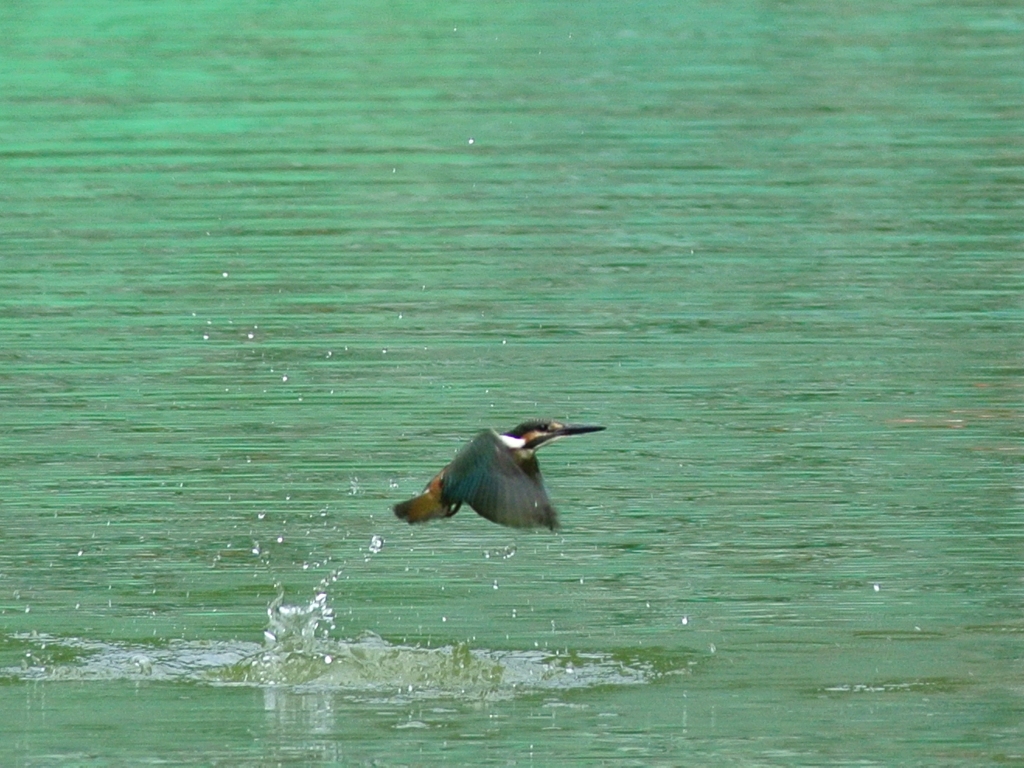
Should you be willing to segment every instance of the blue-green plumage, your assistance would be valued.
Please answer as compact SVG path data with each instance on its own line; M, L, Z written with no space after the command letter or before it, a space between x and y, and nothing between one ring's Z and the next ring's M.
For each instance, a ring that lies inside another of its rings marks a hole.
M483 431L457 453L452 462L428 483L423 494L393 507L397 517L415 523L455 514L463 503L467 504L482 516L499 524L521 528L544 527L554 530L558 527L557 514L547 495L535 453L538 448L556 438L601 430L605 427L582 425L567 425L556 421L527 421L502 435L490 430Z

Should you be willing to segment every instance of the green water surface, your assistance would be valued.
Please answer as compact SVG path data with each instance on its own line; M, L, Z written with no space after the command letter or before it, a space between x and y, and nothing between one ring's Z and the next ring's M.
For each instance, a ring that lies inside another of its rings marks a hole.
M1024 763L1024 54L1024 11L1011 3L640 2L636 3L13 2L0 5L0 758L3 765L511 765L971 765ZM453 519L415 529L393 518L389 506L413 494L480 428L507 428L532 415L599 423L609 429L547 447L540 460L564 529L558 533L505 530L465 510Z

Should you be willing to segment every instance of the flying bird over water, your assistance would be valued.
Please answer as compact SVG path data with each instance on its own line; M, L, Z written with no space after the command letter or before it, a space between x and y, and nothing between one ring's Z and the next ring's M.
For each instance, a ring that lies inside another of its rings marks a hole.
M420 495L394 506L396 516L410 523L418 523L454 515L465 502L480 515L498 524L520 528L546 527L554 531L558 526L557 514L546 493L535 453L541 447L559 438L604 430L603 426L569 424L544 420L530 420L500 435L491 429L483 431L457 453L453 460L430 481Z

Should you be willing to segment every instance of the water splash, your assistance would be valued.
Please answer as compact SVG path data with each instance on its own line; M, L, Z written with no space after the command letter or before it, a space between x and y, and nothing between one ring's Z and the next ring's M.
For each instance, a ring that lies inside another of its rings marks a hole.
M456 698L503 699L530 692L648 683L665 672L637 659L626 661L601 653L472 649L466 642L435 648L394 644L368 631L349 641L331 638L335 615L329 601L328 586L339 578L334 572L322 581L306 604L287 604L281 586L267 609L268 623L262 644L248 642L174 641L159 643L115 643L30 633L5 636L4 659L18 658L20 663L0 668L0 685L5 681L67 681L108 680L193 682L217 685L284 686L300 690L337 692L374 702Z
M284 604L284 589L280 583L275 585L276 595L267 608L268 626L263 632L267 651L312 653L318 636L326 639L335 627L333 608L328 604L327 582L337 580L337 574L332 574L321 581L312 600L305 606Z
M515 556L517 549L514 544L501 548L497 548L488 550L484 550L484 558L487 559L495 558L506 559L510 559Z

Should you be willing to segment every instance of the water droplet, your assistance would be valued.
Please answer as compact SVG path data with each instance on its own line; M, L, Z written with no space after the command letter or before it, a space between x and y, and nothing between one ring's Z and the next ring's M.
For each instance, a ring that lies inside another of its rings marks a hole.
M369 549L370 553L377 554L382 550L385 542L384 538L375 534L371 538Z

